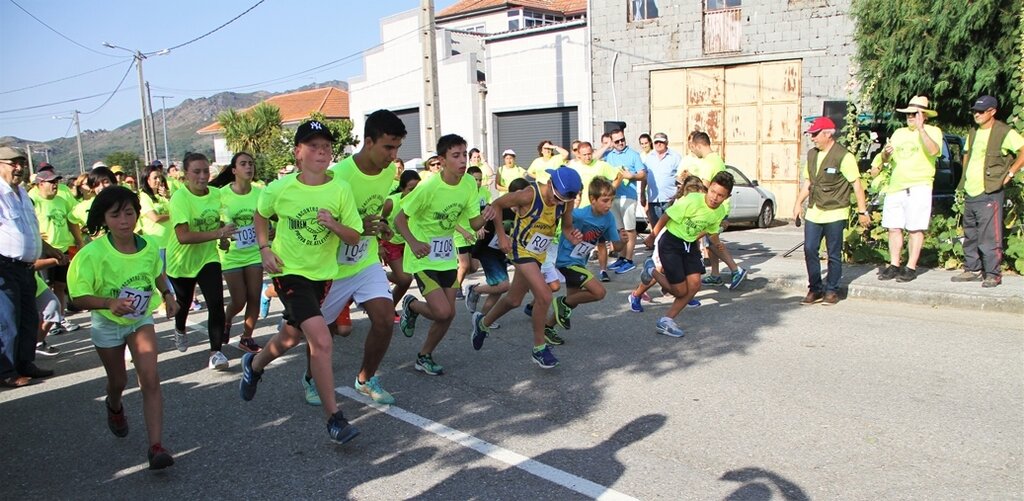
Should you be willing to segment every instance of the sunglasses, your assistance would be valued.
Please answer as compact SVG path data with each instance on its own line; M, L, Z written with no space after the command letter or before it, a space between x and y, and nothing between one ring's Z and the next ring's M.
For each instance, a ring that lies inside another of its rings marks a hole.
M990 109L982 111L972 110L972 113L975 115L979 115L984 114L992 110L991 107Z
M57 180L39 180L38 183L41 184L45 183L57 185L59 181Z
M625 143L626 142L624 138L620 138L622 139L614 140L613 142L614 144L618 144Z
M813 138L817 137L821 132L820 130L818 131L812 132L808 135Z
M28 164L27 160L21 159L14 159L12 160L6 160L0 161L0 163L5 163L11 165L15 165L23 167L27 167L29 165Z

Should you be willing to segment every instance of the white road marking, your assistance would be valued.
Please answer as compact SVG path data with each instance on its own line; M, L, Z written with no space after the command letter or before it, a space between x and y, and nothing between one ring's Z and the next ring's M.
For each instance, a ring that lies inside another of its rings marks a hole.
M539 462L510 450L495 445L395 406L378 404L352 388L346 386L336 388L336 393L369 406L383 413L470 449L536 476L595 499L602 500L636 500L636 498L570 473Z

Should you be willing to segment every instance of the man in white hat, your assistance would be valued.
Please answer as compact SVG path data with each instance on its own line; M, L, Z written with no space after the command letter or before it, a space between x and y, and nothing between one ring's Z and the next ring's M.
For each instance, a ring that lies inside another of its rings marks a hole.
M906 108L897 108L897 112L905 115L907 126L896 130L880 154L872 162L871 176L876 176L883 171L888 173L888 183L884 189L885 197L883 207L882 226L889 230L890 263L879 271L878 280L890 280L894 278L899 282L909 282L917 277L916 268L931 215L931 196L937 158L940 154L943 134L938 127L925 124L926 119L937 116L937 112L930 108L928 97L914 96ZM908 256L905 267L900 267L905 229L909 235Z

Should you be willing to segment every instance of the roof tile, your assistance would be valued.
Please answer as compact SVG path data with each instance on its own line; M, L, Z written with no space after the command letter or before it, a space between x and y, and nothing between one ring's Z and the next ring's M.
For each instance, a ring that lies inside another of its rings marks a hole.
M293 123L300 122L316 111L323 113L327 118L349 118L349 93L336 87L321 88L279 95L268 98L264 102L275 105L279 108L283 123ZM218 132L223 129L218 122L214 122L196 131L200 134L209 134ZM251 107L241 111L248 111Z

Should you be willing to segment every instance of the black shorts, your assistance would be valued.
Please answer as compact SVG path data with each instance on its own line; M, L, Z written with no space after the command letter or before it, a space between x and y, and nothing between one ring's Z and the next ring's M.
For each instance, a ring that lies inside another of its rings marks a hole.
M594 278L594 276L589 270L582 266L572 265L574 266L563 267L559 267L558 271L565 277L565 281L568 288L582 289L585 284L590 280Z
M54 283L67 283L67 273L70 265L57 265L45 269L46 284L51 285Z
M538 259L531 257L523 257L510 260L515 264L521 264L534 263L539 267L543 266Z
M332 281L315 281L299 275L282 275L272 279L279 298L284 306L283 317L289 325L299 328L303 322L313 317L322 316L321 306L330 288Z
M458 246L457 251L459 255L467 254L471 253L474 247L473 245L468 245L466 246L459 247Z
M668 282L673 285L685 282L688 275L702 275L705 271L700 252L700 245L696 242L686 242L666 230L658 240L657 245L658 256Z
M455 288L457 277L457 268L450 270L423 270L413 274L422 295L425 297L430 293L439 289L446 289Z

